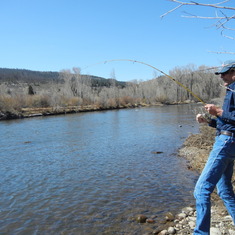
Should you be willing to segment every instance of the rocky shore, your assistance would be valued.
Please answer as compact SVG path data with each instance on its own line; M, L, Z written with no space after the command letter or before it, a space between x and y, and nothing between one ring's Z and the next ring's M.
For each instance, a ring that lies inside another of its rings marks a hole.
M137 216L136 220L140 223L145 223L153 226L146 227L146 233L143 235L155 234L162 235L177 234L181 235L192 234L195 226L196 218L196 213L195 206L190 206L182 209L182 211L175 215L170 212L166 214L161 223L155 224L154 217L155 216L148 218L143 215ZM206 125L202 125L200 128L200 133L198 134L190 135L186 140L183 146L179 151L179 156L187 158L188 164L188 168L191 170L201 172L204 166L209 154L213 144L215 135L215 129L211 128ZM218 195L214 192L212 196L211 221L211 228L210 235L235 235L235 227L231 218Z
M195 207L184 207L181 212L175 215L169 212L166 215L162 222L154 227L154 217L147 218L143 214L136 218L142 217L142 223L151 224L153 225L152 227L145 226L146 232L142 235L158 234L156 235L167 235L174 234L185 235L192 234L195 226L196 220L196 214ZM213 235L235 235L235 228L231 216L227 214L226 209L219 203L214 203L211 209L212 214L210 234Z

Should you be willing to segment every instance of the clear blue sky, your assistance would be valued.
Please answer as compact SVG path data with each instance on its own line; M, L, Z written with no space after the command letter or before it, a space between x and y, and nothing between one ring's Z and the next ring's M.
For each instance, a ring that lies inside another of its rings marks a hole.
M130 59L145 62L162 70L167 73L176 66L185 66L189 64L213 66L218 66L225 60L235 57L231 55L209 53L209 51L219 51L223 50L234 51L234 41L225 38L220 35L220 31L212 27L214 21L182 18L183 11L195 13L206 16L215 16L215 9L209 8L181 8L161 19L160 16L177 5L166 0L36 0L8 0L0 2L0 28L1 32L0 47L0 67L25 69L41 71L58 71L75 67L80 67L83 74L88 74L109 78L114 71L117 80L129 81L135 79L149 80L153 78L153 69L140 64L128 62L115 62L95 64L104 61L115 59ZM205 2L215 2L209 0Z

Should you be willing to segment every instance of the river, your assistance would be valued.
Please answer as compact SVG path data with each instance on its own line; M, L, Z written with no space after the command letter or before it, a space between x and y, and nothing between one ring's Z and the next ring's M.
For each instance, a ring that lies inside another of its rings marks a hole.
M1 139L0 144L1 151L0 156L0 234L77 234L81 235L112 234L141 234L143 227L132 219L137 215L142 213L147 216L156 215L160 220L167 211L178 212L182 207L195 203L192 194L197 174L187 169L185 159L177 157L177 150L189 134L198 132L198 125L195 121L195 115L196 105L172 105L167 106L117 110L83 113L5 121L0 122Z

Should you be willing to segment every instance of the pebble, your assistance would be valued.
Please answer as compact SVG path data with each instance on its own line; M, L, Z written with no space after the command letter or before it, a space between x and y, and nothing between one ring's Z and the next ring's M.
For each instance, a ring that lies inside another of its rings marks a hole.
M165 215L165 219L168 221L173 221L175 217L171 212L169 212Z
M190 228L193 229L195 228L196 223L193 221L189 221L189 223L188 223Z
M167 230L163 230L159 233L157 234L159 235L167 235L168 231Z
M219 228L213 228L213 226L210 230L210 235L222 235L222 234Z
M150 223L155 223L155 221L153 219L149 218L145 220L147 221L145 222Z
M183 213L178 214L176 217L180 220L181 220L185 219L187 215L186 214L182 212Z
M167 235L174 234L185 235L189 234L193 234L193 231L196 225L196 212L194 207L187 207L182 209L182 210L179 214L175 215L174 215L170 212L165 215L165 221L166 221L163 228L159 230L160 226L156 226L159 228L157 229L155 228L150 234ZM235 227L232 220L231 216L225 215L221 213L224 208L213 206L211 212L212 210L212 216L211 218L212 226L210 230L210 234L213 235L235 235ZM155 221L152 218L150 219L143 215L139 216L138 218L142 218L141 221L146 221L143 223L149 224L150 227L150 222L151 222L157 225Z
M168 229L168 233L171 234L175 234L176 232L175 228L173 227L169 227Z
M230 229L229 230L229 234L231 235L235 235L235 231Z
M144 215L138 215L136 219L138 223L145 223L147 219L148 218Z

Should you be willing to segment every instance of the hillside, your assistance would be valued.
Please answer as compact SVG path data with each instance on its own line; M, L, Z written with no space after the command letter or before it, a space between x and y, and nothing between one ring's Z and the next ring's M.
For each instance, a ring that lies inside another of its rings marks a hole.
M48 83L55 82L64 83L64 80L60 72L53 72L49 71L49 72L34 71L23 69L18 69L0 68L0 83L5 82L9 82L17 84L18 83ZM81 80L90 80L92 88L93 87L103 87L101 86L110 87L114 82L117 86L124 87L126 86L126 82L117 81L113 79L108 79L96 76L90 75L81 75Z

